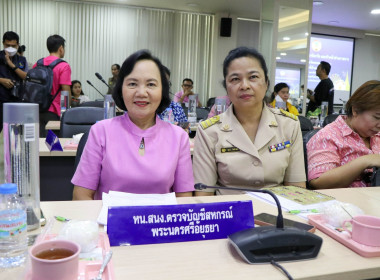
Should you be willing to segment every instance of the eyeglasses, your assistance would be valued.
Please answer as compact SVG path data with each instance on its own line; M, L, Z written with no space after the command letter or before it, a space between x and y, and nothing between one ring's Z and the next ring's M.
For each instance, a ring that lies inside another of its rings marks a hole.
M184 84L181 86L186 87L192 87L194 85L190 84Z

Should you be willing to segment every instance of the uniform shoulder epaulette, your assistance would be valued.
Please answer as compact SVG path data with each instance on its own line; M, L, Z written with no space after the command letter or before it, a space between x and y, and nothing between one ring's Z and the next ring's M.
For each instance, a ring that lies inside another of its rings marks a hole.
M295 115L291 113L290 113L287 111L283 109L280 109L280 111L282 114L283 115L284 115L297 121L298 121L298 117Z
M205 129L211 126L220 121L220 116L218 115L216 116L215 116L204 121L203 121L200 123L203 129Z

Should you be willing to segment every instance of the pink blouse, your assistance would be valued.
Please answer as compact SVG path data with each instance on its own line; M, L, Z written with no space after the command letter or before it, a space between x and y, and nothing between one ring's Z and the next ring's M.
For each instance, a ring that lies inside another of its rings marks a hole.
M364 142L357 133L352 130L345 122L347 116L339 116L336 120L322 129L310 139L307 145L308 167L308 179L311 180L319 177L324 173L334 168L341 166L359 157L370 154L380 154L380 133L377 134L370 139L370 149L366 147ZM358 178L347 187L365 187L370 185L361 180L361 178Z

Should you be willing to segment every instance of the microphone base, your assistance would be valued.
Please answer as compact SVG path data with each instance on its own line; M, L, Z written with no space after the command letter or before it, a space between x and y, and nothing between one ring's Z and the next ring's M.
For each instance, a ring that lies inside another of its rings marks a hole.
M237 232L228 236L230 242L235 248L244 260L251 264L269 263L273 260L276 261L291 261L315 258L319 253L323 240L318 236L309 232L292 227L278 228L271 226L265 226L261 227L256 227Z

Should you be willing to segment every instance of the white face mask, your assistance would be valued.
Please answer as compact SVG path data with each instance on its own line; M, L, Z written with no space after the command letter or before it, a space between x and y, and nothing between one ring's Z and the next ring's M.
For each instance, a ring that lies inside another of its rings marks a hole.
M17 49L16 49L12 47L7 47L9 48L4 49L7 53L8 51L8 54L12 57L17 53Z

